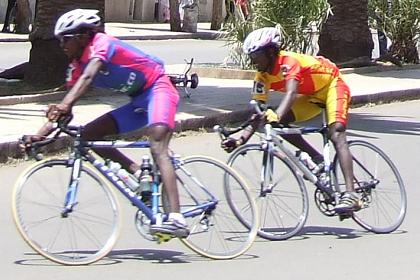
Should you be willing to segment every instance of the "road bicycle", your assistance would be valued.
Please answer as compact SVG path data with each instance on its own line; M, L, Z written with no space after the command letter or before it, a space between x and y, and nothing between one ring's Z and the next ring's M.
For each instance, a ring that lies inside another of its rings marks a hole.
M171 81L173 85L184 90L185 96L190 99L191 94L188 89L188 85L191 89L194 89L198 87L199 80L198 76L199 75L195 73L189 74L191 70L193 63L194 59L192 57L189 62L185 60L186 64L186 67L183 73L179 74L167 74Z
M114 190L117 189L134 207L138 208L134 221L140 234L148 240L162 242L167 240L150 234L150 225L167 221L168 200L162 184L158 167L152 163L150 186L152 192L150 201L145 201L142 191L130 188L129 180L121 179L106 161L92 151L93 148L132 148L145 149L151 147L148 141L129 142L120 140L96 141L83 141L81 137L82 126L73 126L63 122L59 122L53 137L33 144L29 153L35 155L46 146L56 141L61 133L68 135L72 145L69 156L38 160L23 172L15 184L13 192L13 215L18 231L26 242L37 252L51 261L67 265L81 265L93 263L106 256L112 249L117 240L121 226L120 209ZM239 256L249 249L257 234L259 224L256 204L244 180L231 168L221 161L205 156L191 156L182 159L171 151L171 160L176 171L181 210L187 221L190 231L189 237L180 239L187 246L202 256L214 259L229 259Z
M256 192L256 199L260 204L260 216L261 228L258 233L261 237L271 240L284 240L296 235L303 228L308 216L308 195L305 184L307 180L315 186L314 198L317 208L327 217L337 216L341 219L351 218L358 224L367 230L376 233L389 233L397 229L403 222L406 212L407 202L406 193L403 181L396 167L389 157L377 146L362 140L354 140L348 141L349 148L353 158L354 182L356 192L360 195L362 202L362 207L360 211L349 213L337 213L334 209L337 203L345 189L345 185L337 154L331 160L326 111L323 107L323 119L321 127L274 127L270 124L266 124L263 133L258 135L261 140L256 144L247 144L237 148L228 159L228 164L251 181L251 185ZM299 134L306 135L315 133L321 135L323 142L323 169L313 172L298 156L301 152L287 146L281 136L288 134ZM251 121L247 121L237 128L227 129L220 126L215 128L223 139L246 128ZM252 104L254 109L263 114L254 100Z

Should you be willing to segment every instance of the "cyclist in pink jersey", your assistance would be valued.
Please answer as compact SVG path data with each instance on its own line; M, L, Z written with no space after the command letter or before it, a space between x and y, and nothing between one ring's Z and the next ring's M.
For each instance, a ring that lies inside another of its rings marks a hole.
M84 140L100 140L109 135L121 134L147 126L147 132L150 140L152 156L160 169L163 183L168 196L170 208L168 221L161 224L151 225L151 234L163 233L182 238L188 236L189 232L184 218L180 211L178 191L176 183L175 172L169 157L168 147L175 125L175 114L179 99L178 93L164 72L164 66L162 61L100 31L101 21L96 10L76 9L62 15L58 20L55 27L55 36L61 41L61 46L71 62L68 69L67 82L69 89L68 93L59 104L49 104L47 114L49 122L40 129L37 134L24 137L28 146L33 142L45 138L51 131L52 123L61 118L71 116L73 107L77 100L84 95L91 86L109 88L131 97L131 102L103 115L92 121L85 126L82 136ZM121 163L122 167L139 177L140 169L139 165L117 150L99 148L94 151L108 159Z

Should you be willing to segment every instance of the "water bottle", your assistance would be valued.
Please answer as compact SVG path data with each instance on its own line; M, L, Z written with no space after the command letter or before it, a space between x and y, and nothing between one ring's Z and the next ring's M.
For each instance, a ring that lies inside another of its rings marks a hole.
M145 154L142 158L142 162L140 166L141 173L140 174L140 180L139 178L140 185L139 189L142 201L147 205L150 206L151 202L152 190L153 181L152 170L152 165L150 159L150 157L146 155Z
M122 167L119 163L111 161L108 164L108 168L115 174L116 174L119 179L124 182L124 184L130 188L134 192L138 190L140 186L136 178L131 174L124 169Z
M296 150L296 157L298 157L301 162L310 170L313 172L317 170L317 164L313 162L313 161L309 155L309 154L303 151L298 150L297 152Z

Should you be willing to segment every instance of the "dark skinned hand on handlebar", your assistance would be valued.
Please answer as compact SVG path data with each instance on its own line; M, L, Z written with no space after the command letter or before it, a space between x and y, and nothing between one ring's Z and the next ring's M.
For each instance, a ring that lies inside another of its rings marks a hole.
M48 121L40 128L36 134L23 135L19 140L18 144L19 148L19 150L23 153L30 153L33 143L34 143L45 140L51 133L57 129L57 127L53 121ZM65 123L69 123L70 122L72 118L72 114L70 113L71 114L61 115L58 119L58 121ZM48 110L51 110L49 109L53 106L49 106Z
M222 140L221 146L226 152L230 153L234 150L239 146L243 144L243 142L242 138L238 139L236 139L232 137L225 138L227 139Z
M46 139L46 136L38 135L23 135L19 140L19 150L20 150L22 154L28 153L31 150L32 146L33 143L41 141Z
M67 117L72 115L71 108L72 107L68 105L63 103L59 103L61 104L52 104L48 105L47 113L46 114L47 118L51 121L56 122L61 118L63 117Z

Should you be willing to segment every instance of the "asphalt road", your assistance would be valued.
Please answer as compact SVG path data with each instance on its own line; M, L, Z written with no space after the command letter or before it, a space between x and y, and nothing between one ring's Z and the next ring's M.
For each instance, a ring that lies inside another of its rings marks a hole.
M419 140L420 132L420 101L413 101L364 108L352 109L349 138L354 139L362 139L372 142L385 150L399 168L406 186L408 198L408 208L406 218L400 229L391 234L377 235L366 232L351 220L340 222L335 218L329 218L322 216L311 200L309 218L301 235L286 241L274 243L258 238L253 247L244 255L231 261L210 261L194 254L176 240L162 245L157 245L141 239L133 225L134 209L130 206L125 205L123 231L119 241L109 257L98 263L83 267L66 267L54 264L33 253L17 233L11 217L11 196L13 183L27 163L5 166L0 169L1 186L0 191L0 269L3 279L98 279L137 279L142 278L167 279L340 279L403 279L408 280L420 278L420 223L417 215L420 211L420 205L417 201L420 196L419 182L420 150ZM177 137L172 144L173 149L182 155L205 154L224 160L227 155L218 147L219 141L215 133L197 133L193 132ZM314 188L307 184L311 196ZM137 159L141 157L135 154L130 154Z

